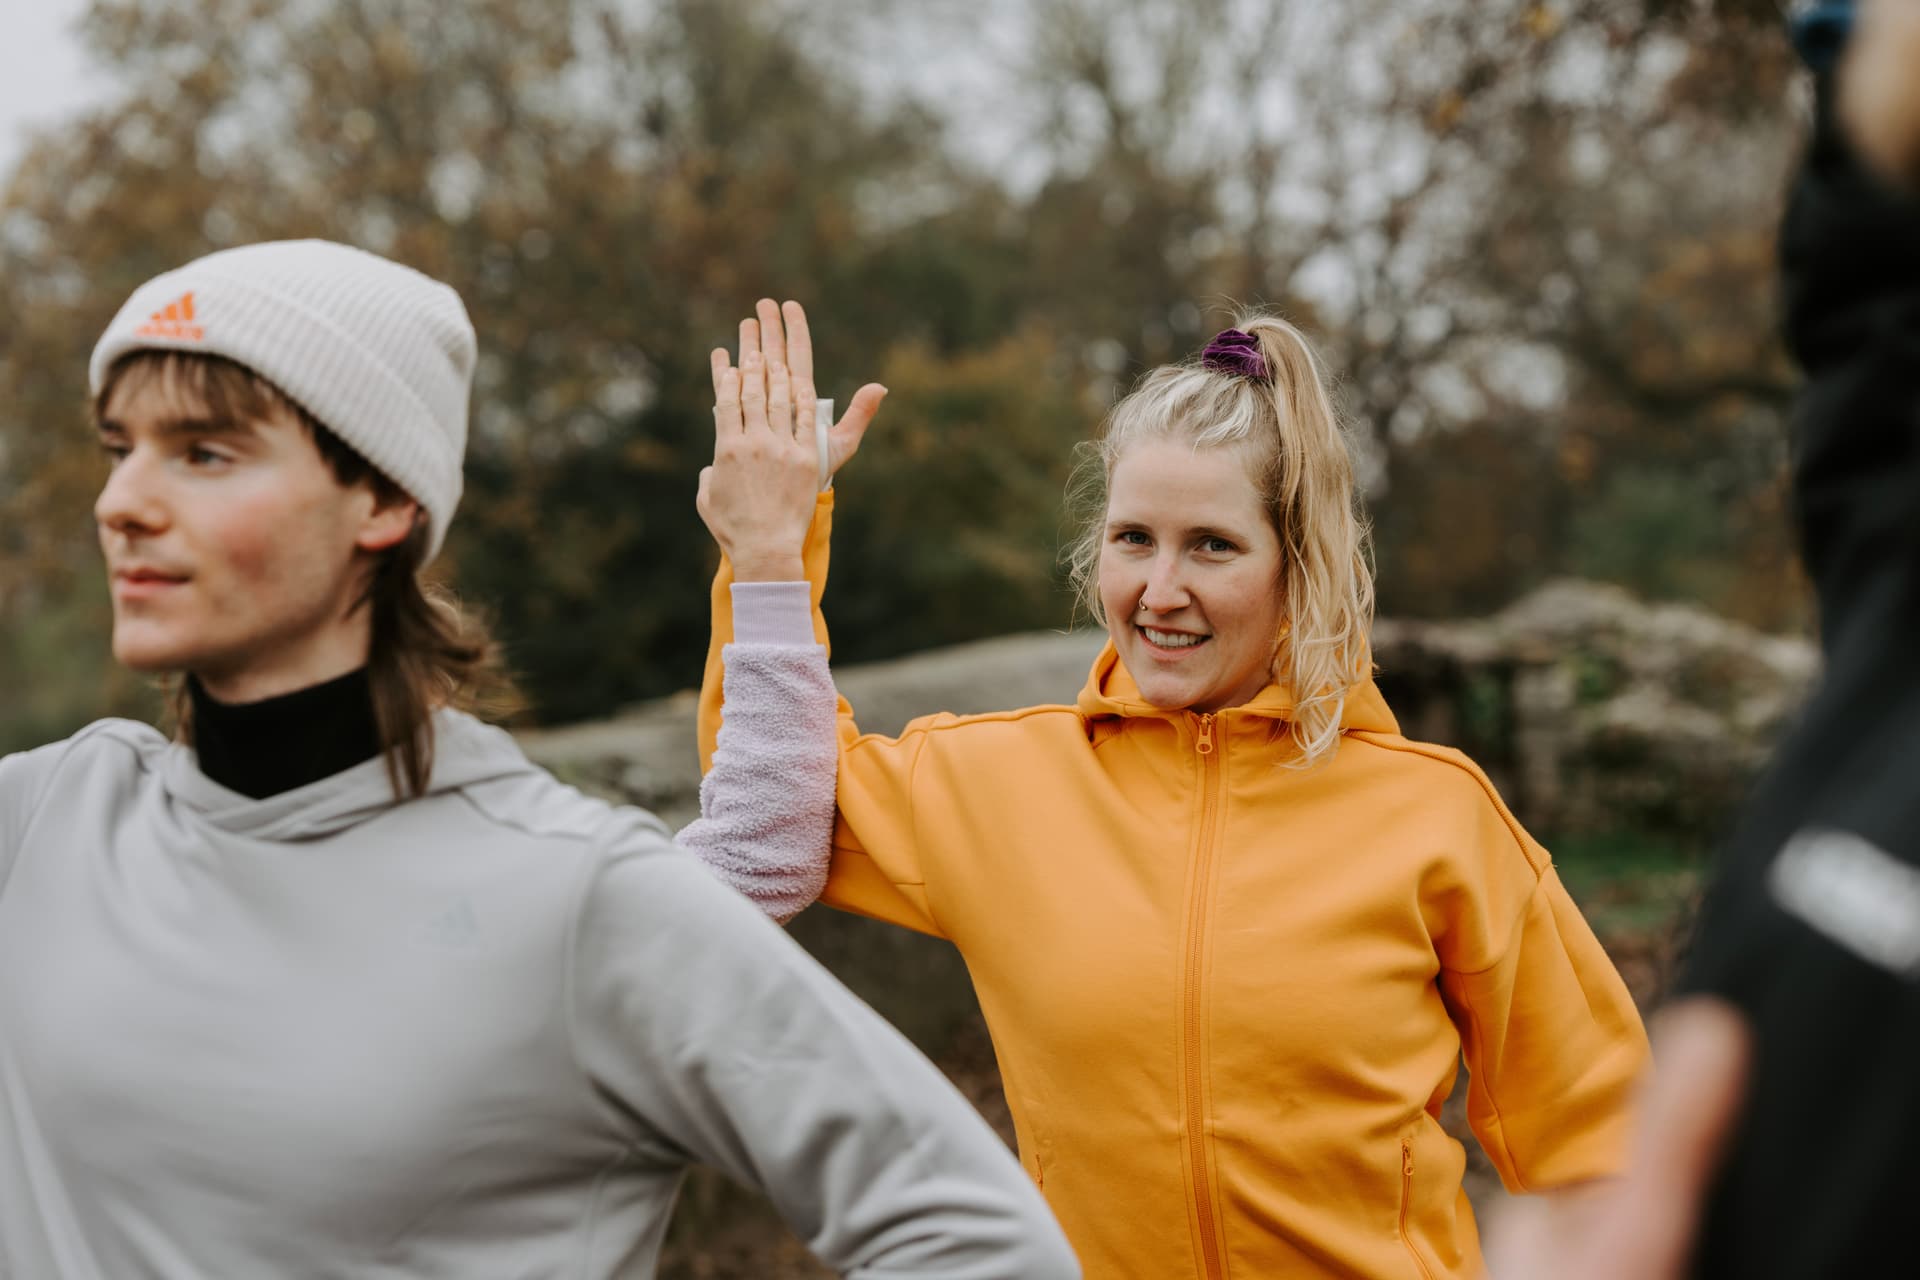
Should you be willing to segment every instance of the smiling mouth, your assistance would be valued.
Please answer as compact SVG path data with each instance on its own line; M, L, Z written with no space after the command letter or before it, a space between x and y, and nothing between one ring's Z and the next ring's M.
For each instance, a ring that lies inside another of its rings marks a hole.
M1186 650L1196 647L1211 637L1182 632L1166 631L1143 625L1137 625L1138 631L1152 647L1169 650Z

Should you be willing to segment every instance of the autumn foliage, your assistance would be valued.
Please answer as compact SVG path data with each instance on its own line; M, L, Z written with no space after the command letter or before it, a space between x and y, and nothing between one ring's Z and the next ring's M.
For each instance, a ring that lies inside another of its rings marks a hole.
M452 282L468 300L482 343L466 501L444 561L460 589L493 612L540 720L577 719L696 682L713 552L692 509L694 479L711 446L705 354L762 293L804 298L816 319L825 394L878 378L894 391L866 451L844 477L832 599L839 657L869 657L1071 619L1056 563L1070 450L1140 369L1194 351L1239 302L1277 305L1318 334L1341 380L1378 532L1383 611L1428 616L1489 611L1552 574L1593 575L1781 629L1806 625L1781 503L1790 376L1773 340L1771 234L1802 97L1766 5L1418 0L1277 4L1227 0L1055 0L966 6L898 0L475 0L456 6L417 0L94 0L85 31L124 96L37 139L0 195L0 750L46 741L103 712L144 708L145 686L112 668L89 506L101 472L84 424L84 366L92 340L134 284L193 255L246 240L319 235L374 248Z

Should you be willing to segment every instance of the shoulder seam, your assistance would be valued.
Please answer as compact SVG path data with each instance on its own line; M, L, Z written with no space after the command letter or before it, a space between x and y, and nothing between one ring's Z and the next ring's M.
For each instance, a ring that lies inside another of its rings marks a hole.
M1011 722L1038 716L1064 713L1080 719L1078 708L1067 704L1042 704L1024 708L960 715L942 711L915 718L902 728L894 741L903 741L912 736L922 736L984 723ZM868 738L887 738L885 734L863 732L856 741Z
M1551 862L1544 866L1537 860L1529 840L1480 767L1455 749L1407 739L1398 735L1380 735L1374 731L1354 730L1352 735L1383 749L1417 755L1449 765L1472 778L1501 819L1537 879L1543 877Z

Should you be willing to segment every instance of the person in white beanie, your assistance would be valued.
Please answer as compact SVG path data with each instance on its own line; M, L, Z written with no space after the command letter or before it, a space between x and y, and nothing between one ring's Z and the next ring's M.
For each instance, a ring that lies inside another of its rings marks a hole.
M105 719L61 742L0 759L0 1276L53 1280L235 1276L632 1276L653 1274L678 1182L696 1160L763 1191L821 1259L854 1277L1074 1277L1079 1269L1036 1192L1006 1149L929 1062L821 970L767 918L793 909L728 869L821 840L833 813L834 702L823 650L812 641L805 583L766 584L727 659L729 727L700 818L674 839L654 815L586 798L528 762L507 735L458 708L489 670L486 636L420 579L457 506L476 340L457 294L423 274L340 244L258 244L205 257L138 288L101 337L90 364L96 425L111 468L94 510L113 588L115 656L174 681L175 732ZM722 501L701 512L750 546L766 514ZM812 511L812 444L771 442L794 456L795 511Z

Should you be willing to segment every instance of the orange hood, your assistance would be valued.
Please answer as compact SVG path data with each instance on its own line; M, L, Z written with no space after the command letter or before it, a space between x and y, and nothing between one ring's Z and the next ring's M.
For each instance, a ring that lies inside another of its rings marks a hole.
M1076 701L1079 712L1090 720L1111 717L1149 717L1168 718L1185 713L1184 709L1163 709L1146 702L1110 640L1093 662L1088 679ZM1347 695L1341 717L1341 729L1397 734L1399 725L1371 677L1355 685ZM1233 710L1290 722L1295 704L1291 692L1276 681L1267 685L1252 700Z

